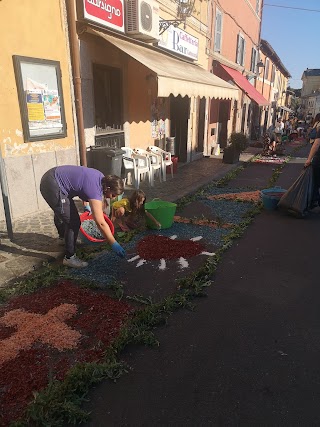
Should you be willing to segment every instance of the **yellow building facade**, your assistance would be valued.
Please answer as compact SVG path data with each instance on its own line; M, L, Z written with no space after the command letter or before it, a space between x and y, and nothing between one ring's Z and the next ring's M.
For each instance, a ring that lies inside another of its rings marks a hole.
M0 132L1 170L5 183L0 200L0 221L6 217L3 202L7 197L12 219L46 209L46 205L39 191L39 185L42 175L49 169L60 164L77 164L78 160L73 103L71 71L64 1L58 0L47 2L40 0L24 0L17 2L5 0L0 2L0 14L1 18L0 35L1 56L0 69Z

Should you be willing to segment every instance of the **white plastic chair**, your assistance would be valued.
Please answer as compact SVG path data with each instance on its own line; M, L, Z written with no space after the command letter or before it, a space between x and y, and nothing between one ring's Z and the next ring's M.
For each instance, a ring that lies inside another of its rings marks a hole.
M122 150L125 151L125 155L124 153L122 157L123 159L123 166L125 171L124 174L124 183L127 184L125 183L135 184L135 174L134 161L132 155L133 151L131 148L127 147L121 147ZM129 179L130 176L130 181Z
M132 148L128 147L122 147L120 148L126 152L123 156L123 165L125 169L125 184L128 180L128 176L129 172L133 179L133 183L136 189L139 189L141 178L144 179L147 173L149 185L151 185L151 175L149 165L149 157L137 154Z
M148 157L149 161L150 178L151 182L151 186L154 186L154 178L157 173L158 173L159 178L160 182L162 182L161 173L161 167L162 169L161 161L161 157L157 154L140 148L136 148L135 147L134 152L140 155Z
M164 150L156 146L149 146L148 149L149 151L158 155L161 157L161 163L162 171L163 181L166 181L166 170L167 166L171 166L171 175L173 179L173 164L171 156L171 153Z

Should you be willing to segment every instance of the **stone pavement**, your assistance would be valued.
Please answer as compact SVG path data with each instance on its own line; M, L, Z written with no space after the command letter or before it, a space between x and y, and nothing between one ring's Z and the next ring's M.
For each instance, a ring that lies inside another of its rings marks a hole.
M27 216L14 221L13 228L14 237L12 242L7 238L5 221L0 222L0 286L3 286L40 267L43 263L62 258L64 250L63 246L59 245L55 228L53 222L51 210ZM166 182L155 182L154 188L141 187L146 193L147 199L159 198L169 201L173 201L193 192L210 181L219 179L240 164L222 164L222 155L212 158L205 158L180 166L172 179L169 175ZM262 150L250 147L240 156L240 162L247 162L256 154ZM125 193L129 194L131 189L127 188Z

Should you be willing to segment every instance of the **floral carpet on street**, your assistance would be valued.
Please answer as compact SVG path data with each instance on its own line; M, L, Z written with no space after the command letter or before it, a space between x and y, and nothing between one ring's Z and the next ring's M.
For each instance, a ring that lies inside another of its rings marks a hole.
M224 240L232 228L240 223L253 205L259 202L259 192L246 189L232 189L211 187L198 198L200 202L217 216L218 221L202 218L200 211L196 218L185 218L177 213L172 227L161 231L146 230L136 235L128 242L123 244L127 253L126 259L121 259L109 251L104 251L93 257L86 268L68 271L74 279L61 281L48 287L41 288L31 294L13 297L4 305L0 306L0 426L7 426L13 421L23 417L28 404L32 402L34 394L46 388L52 380L63 381L68 371L77 364L102 360L105 351L115 339L136 310L129 304L106 295L104 289L116 282L124 280L126 265L142 272L147 265L152 269L151 290L154 280L160 280L168 265L173 266L176 272L188 271L187 267L193 258L206 259L215 256L214 250L223 246ZM99 291L79 286L79 281L99 285ZM127 287L134 291L136 284L127 277Z
M259 155L252 159L253 164L254 163L271 164L282 164L288 162L289 158L288 156L280 156L282 157L274 156L265 156Z
M33 393L46 387L51 379L63 380L67 371L77 363L84 362L99 361L103 355L106 347L113 341L132 310L128 304L117 301L103 294L84 289L69 281L65 281L56 285L40 290L35 293L14 298L0 309L0 426L8 426L11 421L22 416L28 402L32 401Z

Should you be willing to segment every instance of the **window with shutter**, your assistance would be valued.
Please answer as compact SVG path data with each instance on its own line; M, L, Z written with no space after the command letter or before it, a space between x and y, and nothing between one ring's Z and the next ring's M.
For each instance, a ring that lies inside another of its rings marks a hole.
M268 79L269 71L269 60L270 59L266 58L265 65L265 73L264 75L265 79Z
M254 73L256 72L257 56L257 50L253 47L252 46L251 57L250 71Z
M260 8L260 0L256 0L256 12L259 16Z
M244 37L241 36L243 35L238 34L237 43L237 48L236 63L243 66L244 65L245 51L245 41Z
M221 11L217 8L216 9L215 29L214 38L214 51L220 53L221 51L221 46L222 26L222 15Z
M271 83L274 83L275 79L275 73L276 69L274 64L272 64L271 79Z

